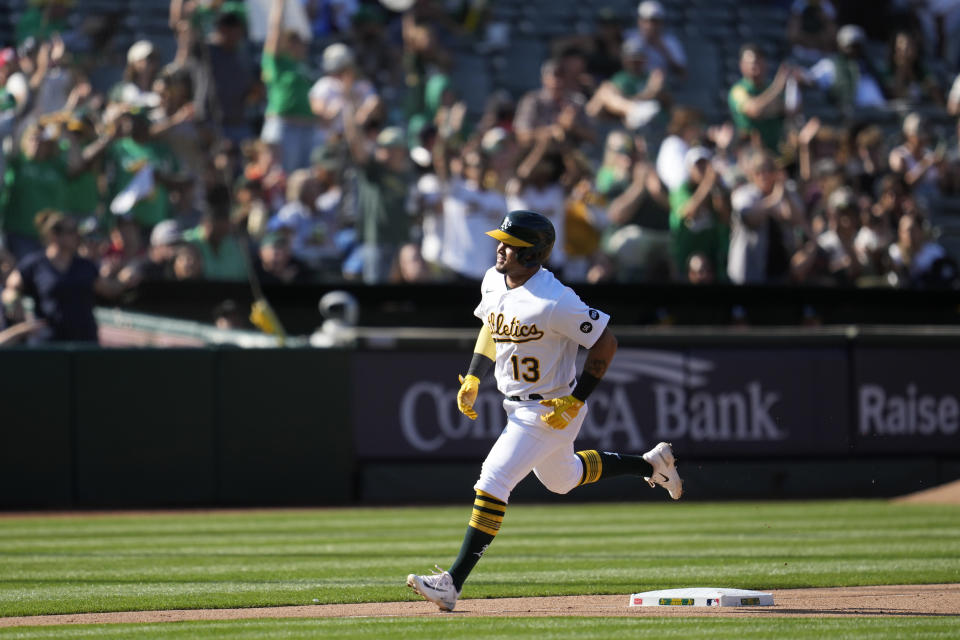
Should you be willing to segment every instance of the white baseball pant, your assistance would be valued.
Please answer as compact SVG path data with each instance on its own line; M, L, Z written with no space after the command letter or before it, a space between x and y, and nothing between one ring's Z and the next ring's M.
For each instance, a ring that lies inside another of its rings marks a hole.
M503 405L507 415L507 425L489 452L482 466L480 477L474 488L506 502L515 486L532 470L543 485L552 492L565 494L577 486L581 478L583 470L582 462L574 452L574 443L589 409L585 404L576 416L565 429L557 430L547 425L539 418L552 410L536 401L519 401L504 400Z

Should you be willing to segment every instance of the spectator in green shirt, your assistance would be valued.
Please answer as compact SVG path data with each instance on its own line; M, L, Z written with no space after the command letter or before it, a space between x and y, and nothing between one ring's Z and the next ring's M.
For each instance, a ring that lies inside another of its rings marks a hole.
M68 176L67 162L50 128L34 124L26 129L22 137L19 152L8 158L4 176L2 229L4 233L7 248L19 259L27 254L41 249L41 242L34 223L36 215L43 210L62 210L65 200Z
M111 201L132 181L137 174L149 164L153 169L154 191L135 203L129 213L146 233L157 223L169 217L169 188L178 188L184 180L176 175L179 169L175 157L166 145L154 141L150 135L150 124L144 111L135 110L121 117L119 124L120 137L112 142L107 151L108 172L112 177L110 188Z
M728 103L732 119L739 135L758 139L762 146L773 152L777 151L783 136L785 108L784 97L787 82L794 73L788 65L781 65L772 83L766 84L767 64L765 55L758 45L746 44L741 48L740 59L740 70L743 77L729 90Z
M201 225L184 233L183 238L198 250L203 262L203 277L208 280L221 281L245 281L247 277L247 263L249 259L245 242L238 236L230 219L229 206L229 190L225 187L221 186L212 188L208 196L210 206L203 218Z
M698 253L703 254L709 261L714 273L725 273L729 241L730 200L728 195L722 187L717 173L710 162L712 154L703 147L694 147L686 153L685 160L689 177L680 187L670 192L670 231L671 251L674 261L675 272L682 278L688 273L688 261L691 256Z
M645 125L661 111L661 104L666 98L664 72L659 68L647 73L647 52L636 39L624 41L622 48L622 69L599 87L586 107L587 114L594 117L604 113L620 118L628 129L636 129Z
M344 131L351 155L357 166L357 229L361 246L345 262L343 269L348 277L361 272L366 283L379 283L388 280L392 264L399 248L410 240L410 216L406 208L412 179L409 154L404 134L398 127L387 127L377 135L375 150L371 150L359 128L353 105L348 102L344 105Z
M68 29L68 17L73 0L37 0L33 5L26 9L16 22L16 41L18 45L28 38L32 37L38 40L44 40L56 33L62 33Z
M264 125L260 137L266 142L279 146L282 155L281 162L286 173L309 166L314 140L316 120L310 105L309 92L313 84L313 75L306 62L308 47L296 31L282 31L284 7L284 0L273 0L271 7L262 58L262 79L266 87L267 101Z

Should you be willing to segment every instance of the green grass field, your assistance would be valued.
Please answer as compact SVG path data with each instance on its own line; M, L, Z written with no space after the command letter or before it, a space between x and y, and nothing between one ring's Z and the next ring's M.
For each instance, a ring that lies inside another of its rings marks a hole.
M135 516L0 518L0 616L152 609L239 607L416 599L404 585L405 574L448 565L456 554L469 514L469 503L459 507L296 511ZM960 582L960 507L893 505L878 500L799 503L516 505L509 507L502 532L468 583L463 597L580 594L616 594L683 586L725 586L762 589L821 586ZM668 637L859 637L957 637L957 618L839 619L822 620L586 619L548 619L471 620L467 619L266 620L155 625L0 629L0 638L155 637L439 637L467 639L485 635L480 629L496 629L496 637L587 638L646 632Z

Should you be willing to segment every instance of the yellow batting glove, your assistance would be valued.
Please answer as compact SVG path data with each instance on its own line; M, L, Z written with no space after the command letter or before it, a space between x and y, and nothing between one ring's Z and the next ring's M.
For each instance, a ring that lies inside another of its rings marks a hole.
M473 408L478 392L478 388L480 381L476 376L469 375L465 376L458 376L461 383L461 387L457 395L457 403L459 411L464 414L472 420L476 419L478 414Z
M567 427L570 422L577 416L580 408L584 406L584 402L570 395L553 399L540 401L540 404L547 407L552 407L552 411L546 414L541 416L541 420L554 429L561 430Z

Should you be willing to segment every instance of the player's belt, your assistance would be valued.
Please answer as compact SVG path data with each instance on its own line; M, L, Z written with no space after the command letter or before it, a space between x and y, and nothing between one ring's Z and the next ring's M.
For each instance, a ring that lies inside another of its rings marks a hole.
M543 396L539 394L531 394L527 396L507 396L507 400L516 402L529 401L536 401L543 400Z

